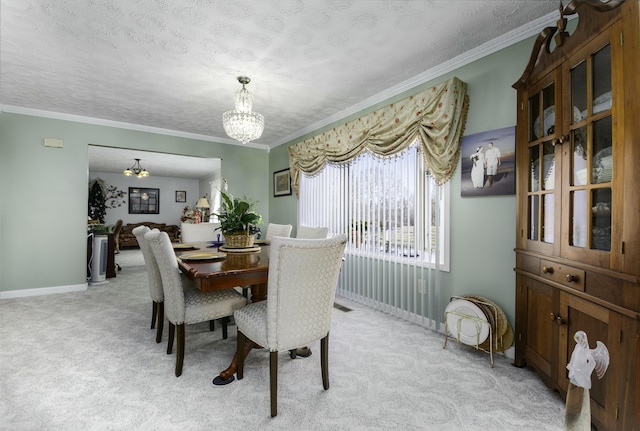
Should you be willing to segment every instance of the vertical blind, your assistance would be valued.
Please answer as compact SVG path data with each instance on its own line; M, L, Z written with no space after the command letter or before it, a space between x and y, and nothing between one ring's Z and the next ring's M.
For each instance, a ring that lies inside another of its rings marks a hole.
M345 165L327 164L319 173L312 176L301 174L298 206L299 226L327 226L332 234L345 233L349 236L344 266L341 272L338 294L422 325L432 327L440 320L440 270L448 268L448 184L439 185L425 168L418 139L410 147L392 157L379 157L366 152Z

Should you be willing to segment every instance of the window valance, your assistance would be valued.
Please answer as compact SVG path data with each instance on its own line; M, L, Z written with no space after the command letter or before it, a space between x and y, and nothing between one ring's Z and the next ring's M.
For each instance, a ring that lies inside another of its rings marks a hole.
M301 171L310 175L317 173L329 162L340 164L347 163L366 151L381 156L391 156L405 149L419 136L425 164L438 183L445 183L454 172L459 159L461 139L464 129L468 107L468 96L466 92L466 84L457 78L454 78L340 126L289 147L289 161L293 190L299 192L299 176Z

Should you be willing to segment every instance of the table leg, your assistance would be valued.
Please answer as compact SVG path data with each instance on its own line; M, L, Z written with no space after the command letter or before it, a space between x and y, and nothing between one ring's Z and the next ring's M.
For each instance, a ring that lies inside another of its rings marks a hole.
M213 379L213 385L225 385L234 381L235 379L234 375L237 370L237 352L235 352L233 357L231 363L228 368L221 372L220 375ZM262 348L250 340L247 340L247 344L245 346L245 359L251 350L251 349L256 348Z
M267 284L256 284L258 285L254 285L250 286L251 292L251 302L258 302L266 300L267 296Z
M234 381L235 379L234 375L237 370L237 351L236 351L228 368L222 371L219 376L215 377L213 380L213 385L225 385ZM266 300L267 292L267 284L260 284L251 286L251 302L257 302ZM262 347L247 339L247 343L245 346L245 358L247 357L250 351L254 348L260 348Z

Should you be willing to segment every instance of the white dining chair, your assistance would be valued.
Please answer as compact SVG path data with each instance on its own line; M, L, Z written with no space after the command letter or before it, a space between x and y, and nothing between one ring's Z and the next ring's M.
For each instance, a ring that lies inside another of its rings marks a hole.
M141 225L131 230L135 236L141 250L145 264L147 275L150 295L152 302L152 311L151 330L157 327L156 334L156 342L160 343L162 338L164 322L164 295L162 286L162 282L159 269L154 255L144 235L152 230L145 225ZM158 232L158 228L153 230Z
M291 223L286 225L280 224L269 223L267 227L267 231L265 235L265 240L269 242L275 237L290 237L292 229ZM242 286L242 296L248 297L249 290L249 286Z
M267 231L265 235L265 240L270 241L274 237L290 237L292 229L291 223L286 225L280 224L269 223L267 227Z
M292 349L321 339L321 371L324 390L329 389L328 356L328 343L331 317L339 273L347 237L343 234L327 239L306 239L273 237L270 250L267 300L250 304L234 313L237 329L237 380L243 379L245 348L248 339L270 351L270 391L271 417L277 416L277 392L278 352Z
M313 239L320 239L327 238L329 231L328 227L316 227L302 226L298 226L297 231L296 238Z
M322 239L328 237L329 229L326 227L321 227L299 226L297 229L297 233L296 238L311 239ZM295 359L297 356L302 357L309 357L312 353L308 346L303 346L295 349L291 349L289 352L291 359Z
M202 292L187 279L181 278L177 260L170 239L166 232L152 232L145 233L145 238L149 243L157 262L161 277L165 301L165 313L169 322L169 338L167 350L167 354L172 353L174 333L177 327L177 347L175 373L176 377L181 376L183 367L185 344L185 325L218 319L233 315L234 311L240 309L246 305L246 299L234 289L228 289L210 292Z

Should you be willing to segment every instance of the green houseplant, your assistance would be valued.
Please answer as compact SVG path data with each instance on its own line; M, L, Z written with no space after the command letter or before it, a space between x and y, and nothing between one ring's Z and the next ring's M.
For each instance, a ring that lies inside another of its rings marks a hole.
M254 203L249 201L245 198L241 199L235 198L231 195L221 190L221 195L223 199L219 213L216 214L221 225L215 230L220 230L224 235L227 247L232 247L240 248L252 246L255 238L253 235L261 230L256 226L262 223L262 217L254 209Z

